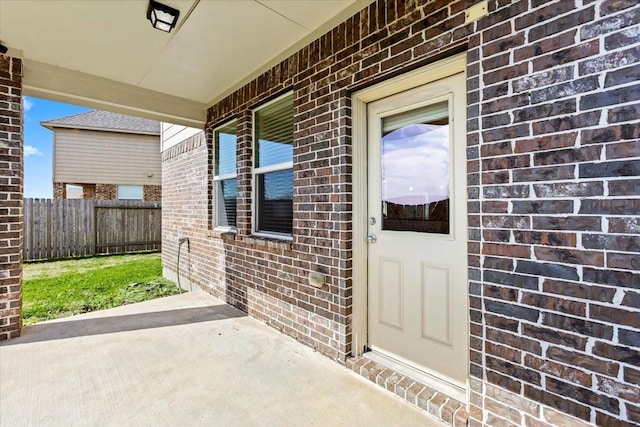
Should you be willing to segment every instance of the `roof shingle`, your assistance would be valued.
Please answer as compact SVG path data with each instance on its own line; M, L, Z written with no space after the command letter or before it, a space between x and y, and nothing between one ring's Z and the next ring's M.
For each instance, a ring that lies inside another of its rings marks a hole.
M160 122L152 120L98 110L92 111L41 122L41 125L49 128L62 127L68 128L71 127L83 129L91 129L121 131L129 131L133 133L149 133L160 134Z

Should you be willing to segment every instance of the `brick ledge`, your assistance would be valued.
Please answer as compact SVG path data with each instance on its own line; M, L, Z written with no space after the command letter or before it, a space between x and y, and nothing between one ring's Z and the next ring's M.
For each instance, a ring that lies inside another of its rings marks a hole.
M454 427L466 427L468 423L468 413L465 404L416 380L365 357L361 356L347 359L346 367L365 378L393 393L401 398L427 412L433 417Z
M283 240L281 239L263 236L250 235L243 238L243 241L247 244L264 247L268 247L274 249L278 249L290 251L292 247L292 242L288 240Z

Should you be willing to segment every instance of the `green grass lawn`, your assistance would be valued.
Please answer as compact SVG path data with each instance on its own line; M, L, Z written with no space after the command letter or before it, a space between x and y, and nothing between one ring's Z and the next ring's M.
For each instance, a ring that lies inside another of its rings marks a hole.
M181 293L175 284L163 278L160 253L148 254L105 256L86 259L24 264L23 305L23 321L27 325L46 320L84 313Z

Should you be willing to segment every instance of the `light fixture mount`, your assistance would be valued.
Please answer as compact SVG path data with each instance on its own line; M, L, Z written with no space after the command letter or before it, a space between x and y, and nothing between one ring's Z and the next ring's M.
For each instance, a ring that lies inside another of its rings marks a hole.
M153 0L150 0L147 12L147 18L151 23L154 28L169 33L176 25L180 12L176 9Z

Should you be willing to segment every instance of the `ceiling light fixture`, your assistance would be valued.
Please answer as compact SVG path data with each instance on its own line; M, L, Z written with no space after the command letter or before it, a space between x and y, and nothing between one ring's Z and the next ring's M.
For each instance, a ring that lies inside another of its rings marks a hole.
M154 28L169 33L176 25L179 15L179 10L173 8L152 0L150 0L147 12L147 18L151 23Z

